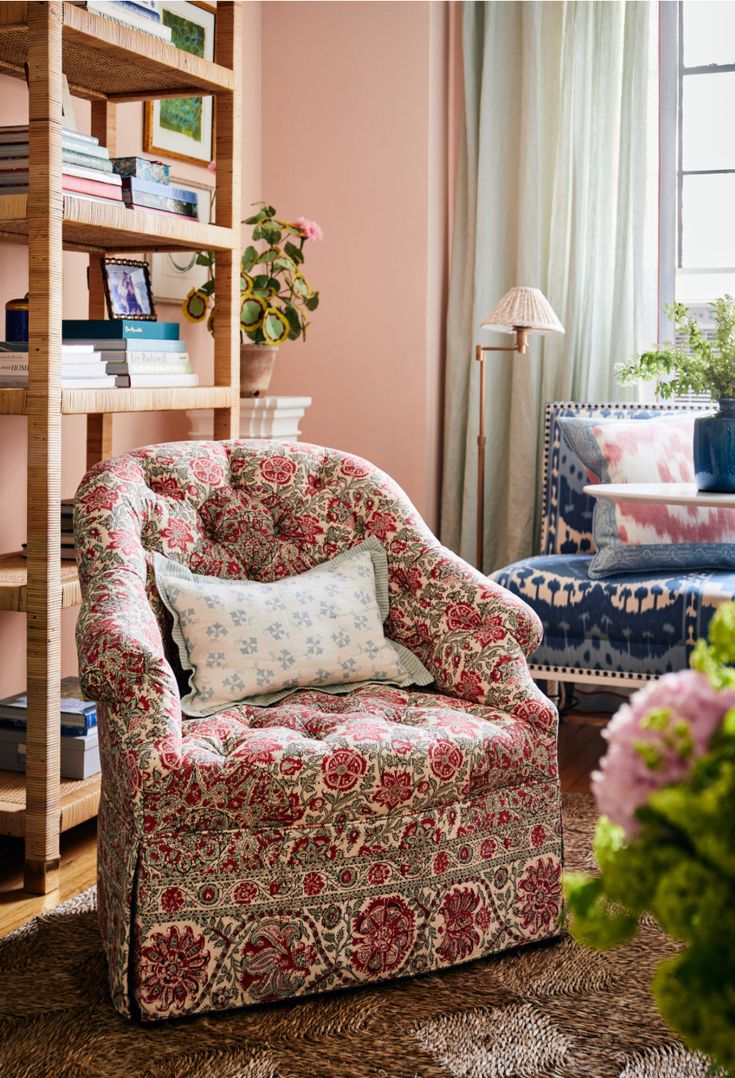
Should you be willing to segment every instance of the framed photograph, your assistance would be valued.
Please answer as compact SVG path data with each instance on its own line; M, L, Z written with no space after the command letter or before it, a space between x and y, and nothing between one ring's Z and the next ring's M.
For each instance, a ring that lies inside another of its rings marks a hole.
M181 251L149 254L149 260L153 295L156 303L180 303L192 288L198 287L207 280L207 269L196 264L196 252ZM185 187L196 191L198 195L199 220L204 223L210 222L212 210L213 187L171 175L170 180L171 185Z
M108 311L110 319L156 320L156 316L149 271L148 262L111 258L101 258L102 274Z
M185 98L167 98L145 102L144 125L144 151L198 164L207 164L212 160L214 152L214 99L210 97L189 97ZM172 32L171 43L177 47L208 60L214 60L214 45L216 9L198 0L165 0L161 3L162 21Z

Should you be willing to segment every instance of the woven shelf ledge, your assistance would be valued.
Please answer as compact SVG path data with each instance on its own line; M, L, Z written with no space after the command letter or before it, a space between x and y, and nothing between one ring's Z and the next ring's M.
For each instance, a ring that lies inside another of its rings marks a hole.
M100 774L81 780L73 780L61 779L60 790L60 830L65 831L97 815L100 797ZM20 838L24 836L25 812L25 774L7 771L0 771L0 834Z
M152 387L144 389L111 388L107 389L62 389L62 414L95 414L196 409L230 408L232 399L232 390L226 386L202 386L198 387ZM26 389L0 388L0 415L26 415L27 395Z
M181 50L148 34L65 2L63 18L63 70L75 95L92 100L121 101L170 96L184 96L204 91L212 93L233 91L234 73L229 69ZM0 67L5 73L25 79L24 66L28 59L29 39L28 24L28 3L17 0L6 0L0 7Z
M0 555L0 610L7 611L22 612L26 610L27 583L27 559L20 553ZM67 608L81 604L81 592L76 564L72 561L61 561L61 573L62 607Z
M110 205L64 195L63 245L65 249L94 253L135 251L216 250L231 250L238 242L232 230L215 225L127 209L123 206ZM27 209L28 196L24 194L0 195L0 241L26 242L28 234Z

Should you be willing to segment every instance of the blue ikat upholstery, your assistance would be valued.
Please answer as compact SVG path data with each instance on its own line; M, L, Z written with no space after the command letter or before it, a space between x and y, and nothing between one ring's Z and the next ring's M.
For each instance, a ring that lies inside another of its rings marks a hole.
M589 480L579 459L561 436L559 417L648 419L675 411L707 410L705 405L550 403L546 409L541 555L520 561L494 572L493 579L524 600L534 609L543 623L544 640L529 660L536 675L572 680L575 673L590 678L598 674L601 681L612 675L636 681L686 667L695 640L703 635L719 604L735 597L735 572L706 571L678 574L653 573L618 576L604 580L591 580L587 572L595 550L591 523L596 500L582 492Z

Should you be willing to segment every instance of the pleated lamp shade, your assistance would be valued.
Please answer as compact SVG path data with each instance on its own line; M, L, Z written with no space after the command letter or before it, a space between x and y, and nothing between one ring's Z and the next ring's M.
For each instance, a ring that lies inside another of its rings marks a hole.
M564 333L564 328L547 299L540 290L528 287L514 287L507 292L482 322L483 327L502 332L513 332L518 328L526 328L529 332L542 333Z

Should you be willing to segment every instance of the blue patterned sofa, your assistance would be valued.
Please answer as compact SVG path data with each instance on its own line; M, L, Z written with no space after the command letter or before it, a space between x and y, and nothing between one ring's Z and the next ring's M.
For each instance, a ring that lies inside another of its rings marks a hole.
M588 481L581 463L562 438L558 417L649 419L671 411L707 410L706 404L602 404L555 402L546 405L545 428L541 554L506 566L493 574L493 579L527 602L541 618L545 638L530 659L531 672L536 679L627 686L685 667L695 640L704 634L717 605L735 596L735 572L706 570L677 575L654 573L618 576L602 580L589 579L588 568L594 549L591 524L595 500L582 492Z

